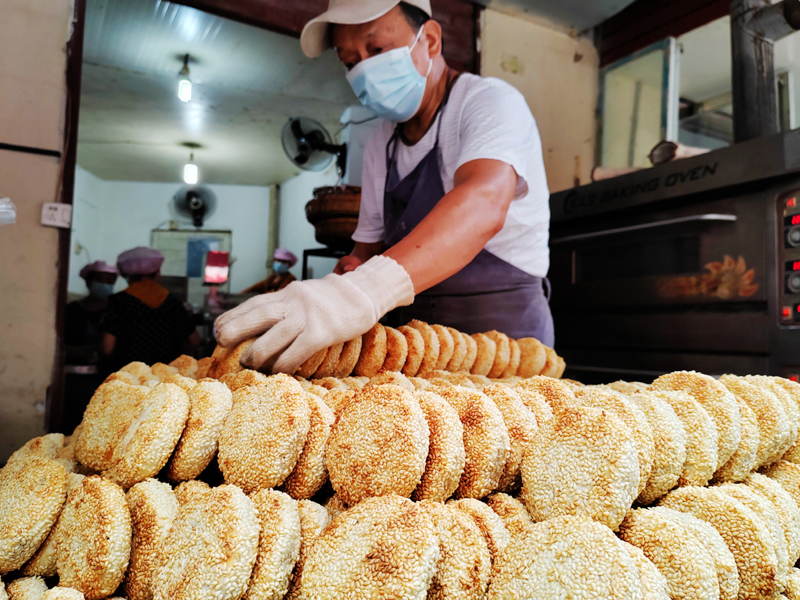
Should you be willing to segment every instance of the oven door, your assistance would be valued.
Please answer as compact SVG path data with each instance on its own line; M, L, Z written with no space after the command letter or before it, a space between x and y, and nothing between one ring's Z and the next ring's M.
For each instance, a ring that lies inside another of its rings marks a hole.
M621 366L650 370L653 365L642 363L645 353L677 353L718 355L767 355L769 351L769 332L767 276L766 209L764 192L629 215L606 216L579 228L561 228L554 232L551 244L552 311L554 316L557 345L569 362L571 357L585 362L588 356L621 351L628 357ZM622 355L608 356L612 363Z
M678 210L667 210L636 217L621 217L599 221L588 230L556 234L551 241L551 278L554 290L554 303L560 308L596 311L600 309L722 305L762 302L766 300L764 281L765 250L764 206L762 201L746 198L722 200Z

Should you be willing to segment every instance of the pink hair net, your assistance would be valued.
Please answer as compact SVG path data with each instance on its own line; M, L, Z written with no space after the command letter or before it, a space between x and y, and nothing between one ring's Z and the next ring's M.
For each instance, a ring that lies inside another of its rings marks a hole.
M274 253L274 259L284 261L290 262L290 267L295 265L297 263L298 259L296 255L287 249L283 248L277 248Z
M159 271L164 261L164 257L158 250L148 247L136 247L120 254L117 259L117 265L120 272L126 275L144 275L154 273Z
M110 273L117 274L118 271L116 267L102 260L99 260L86 265L80 270L79 276L85 280L88 280L89 275L92 273Z

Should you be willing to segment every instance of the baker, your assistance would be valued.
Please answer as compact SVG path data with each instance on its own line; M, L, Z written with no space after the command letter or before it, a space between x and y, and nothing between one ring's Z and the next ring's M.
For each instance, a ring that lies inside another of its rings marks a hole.
M360 213L353 253L339 262L335 273L319 280L293 283L281 292L253 299L217 319L218 340L224 347L260 335L241 362L249 366L291 373L316 350L363 334L386 314L397 325L415 318L453 327L468 333L496 329L512 337L535 337L551 347L555 339L547 295L549 198L539 133L534 119L521 93L504 81L453 71L442 57L442 28L431 16L430 0L330 0L329 10L305 25L300 41L305 54L314 58L330 47L336 51L357 98L385 120L365 149Z

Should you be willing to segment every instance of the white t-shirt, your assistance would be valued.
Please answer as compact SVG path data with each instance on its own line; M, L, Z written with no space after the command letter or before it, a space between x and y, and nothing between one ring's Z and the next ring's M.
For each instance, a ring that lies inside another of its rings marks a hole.
M440 172L446 194L453 189L455 171L465 163L479 159L492 159L504 162L513 167L519 178L503 229L486 244L485 249L501 259L534 276L546 277L549 267L549 195L538 128L524 97L512 86L497 78L485 78L465 73L460 76L453 87L446 107L421 140L411 147L399 141L397 149L397 163L400 178L407 176L433 148L440 118L442 119L439 147ZM366 146L363 167L361 204L358 226L353 238L356 242L371 243L382 241L384 232L384 191L386 176L386 146L394 130L394 123L384 122Z

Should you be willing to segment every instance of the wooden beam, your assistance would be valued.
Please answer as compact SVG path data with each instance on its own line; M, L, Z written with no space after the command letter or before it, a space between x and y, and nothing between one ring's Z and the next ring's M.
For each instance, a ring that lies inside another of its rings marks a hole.
M86 0L75 0L72 35L67 45L66 83L67 97L65 116L64 147L60 195L59 202L72 205L74 196L81 86L86 5ZM48 432L62 432L65 386L65 318L67 301L71 239L71 229L58 229L58 246L56 314L56 344L50 385L47 391L45 426Z
M650 0L637 0L633 4L599 26L597 38L600 55L601 66L605 66L626 57L667 37L677 37L729 14L730 10L730 0L664 0L657 2Z
M327 0L293 0L289 3L284 0L174 0L178 3L229 19L298 38L305 23L326 10L328 5ZM432 0L433 18L440 22L443 28L443 54L449 65L459 70L470 72L478 72L476 12L480 10L477 5L465 0Z

